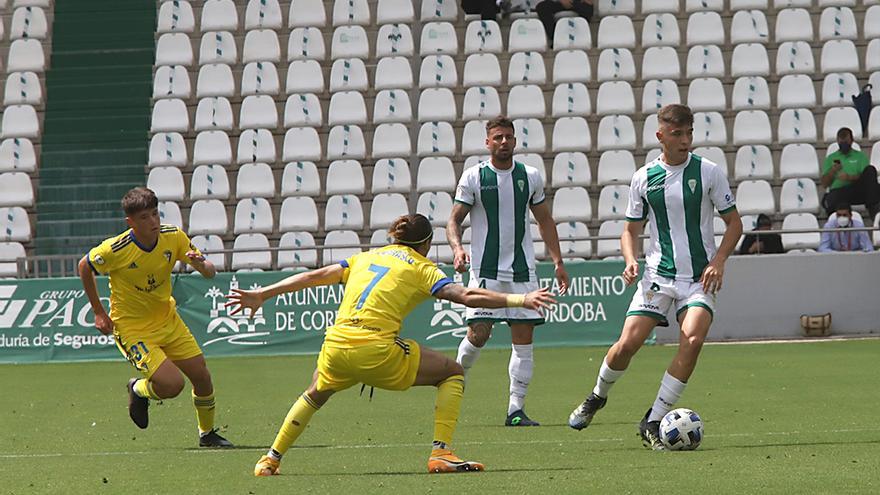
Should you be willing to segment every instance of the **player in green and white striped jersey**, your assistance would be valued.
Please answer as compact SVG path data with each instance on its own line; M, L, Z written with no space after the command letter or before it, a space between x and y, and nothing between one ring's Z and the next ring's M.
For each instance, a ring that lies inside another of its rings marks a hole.
M567 290L569 279L563 265L556 227L545 200L543 180L539 170L512 160L516 141L512 122L503 116L487 122L487 145L491 158L464 172L457 187L455 202L447 228L447 237L454 254L454 268L464 273L470 260L469 287L479 287L511 293L526 293L538 289L532 239L530 234L529 211L534 214L543 240L556 268L556 278L560 294ZM491 333L494 322L505 321L511 328L512 350L509 367L510 389L507 418L504 423L508 426L537 426L524 412L524 400L533 369L533 327L544 323L543 313L522 308L476 309L466 308L468 332L460 344L457 359L466 372L472 367ZM463 248L461 242L461 224L469 213L472 226L472 239L470 256Z
M693 136L693 115L687 106L676 104L663 107L658 114L659 127L656 135L661 145L662 155L639 170L633 176L626 215L627 224L620 240L626 265L623 276L628 286L638 279L639 266L636 257L638 239L646 219L650 225L650 241L646 252L645 271L628 310L620 338L609 350L600 368L595 388L585 401L570 414L569 425L579 430L588 426L596 412L605 405L609 389L623 374L635 354L656 325L668 326L667 313L673 305L681 328L678 352L664 375L654 403L639 424L639 432L645 445L658 451L663 449L659 439L659 422L679 399L695 367L700 350L711 325L717 291L721 288L725 263L742 233L742 225L725 173L717 165L690 152ZM720 246L716 251L712 218L716 209L727 226Z

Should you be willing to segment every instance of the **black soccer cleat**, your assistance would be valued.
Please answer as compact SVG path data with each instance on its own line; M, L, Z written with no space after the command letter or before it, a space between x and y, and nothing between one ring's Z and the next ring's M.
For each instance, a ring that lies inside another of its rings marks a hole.
M525 414L524 410L520 409L508 415L505 421L505 426L538 426L541 424L532 420Z
M593 392L569 415L568 423L570 427L577 430L581 430L589 426L595 414L606 405L607 399L600 397Z
M128 381L127 388L129 399L128 409L130 418L139 428L144 429L148 428L148 415L149 399L138 396L134 391L134 385L137 381L137 378L133 378Z
M235 446L232 443L217 433L218 429L215 428L200 435L199 442L199 447L224 448L230 448Z
M641 439L644 446L655 451L665 451L666 449L661 440L659 432L660 421L647 421L651 411L650 407L640 422L638 428Z

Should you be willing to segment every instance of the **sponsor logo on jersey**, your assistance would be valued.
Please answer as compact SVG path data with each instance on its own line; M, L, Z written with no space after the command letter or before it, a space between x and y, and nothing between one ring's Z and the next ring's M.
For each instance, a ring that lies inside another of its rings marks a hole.
M128 269L137 269L138 267L138 265L134 262L132 262L128 267Z
M657 185L648 186L646 190L648 192L652 191L657 190L665 189L665 184L655 184Z

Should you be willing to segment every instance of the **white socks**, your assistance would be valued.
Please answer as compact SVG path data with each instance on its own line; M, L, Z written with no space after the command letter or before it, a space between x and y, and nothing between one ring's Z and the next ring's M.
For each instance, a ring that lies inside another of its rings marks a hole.
M520 345L512 344L512 351L509 364L510 388L508 415L518 410L523 409L526 392L533 373L534 362L533 359L533 344Z
M680 398L687 384L686 382L682 382L671 375L667 371L664 375L656 398L647 421L660 421L674 406Z
M465 375L466 375L479 356L481 348L474 346L468 339L466 335L462 340L459 346L456 361L458 363L463 367Z
M607 398L609 390L620 377L624 374L626 370L614 370L607 366L603 358L603 361L599 371L596 384L593 390L593 393L598 396L603 398Z

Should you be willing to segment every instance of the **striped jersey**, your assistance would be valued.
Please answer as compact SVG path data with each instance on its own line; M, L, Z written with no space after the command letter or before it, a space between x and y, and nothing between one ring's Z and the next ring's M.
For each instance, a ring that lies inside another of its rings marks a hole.
M647 219L650 224L650 240L646 252L646 267L662 277L683 281L699 281L703 271L716 252L714 236L713 219L715 208L723 215L737 208L725 174L719 166L691 152L683 165L670 166L663 161L663 155L639 169L632 178L629 201L626 213L626 221L642 221Z
M543 180L538 170L515 161L510 169L502 170L495 168L488 159L464 172L457 187L455 201L471 207L470 214L472 231L471 254L471 271L480 278L509 282L536 281L535 258L529 224L529 207L545 201Z

